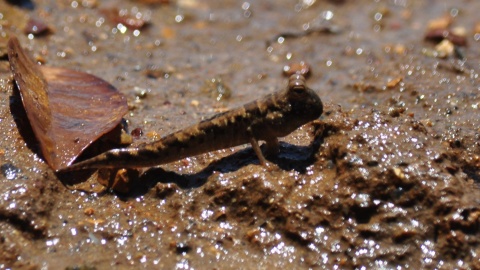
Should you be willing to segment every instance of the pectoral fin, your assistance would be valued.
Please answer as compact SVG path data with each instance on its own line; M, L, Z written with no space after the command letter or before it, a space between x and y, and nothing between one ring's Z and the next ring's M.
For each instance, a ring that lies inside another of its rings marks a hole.
M250 139L250 144L251 142L252 147L256 154L259 160L261 165L265 166L266 164L266 160L260 148L257 140L252 136Z

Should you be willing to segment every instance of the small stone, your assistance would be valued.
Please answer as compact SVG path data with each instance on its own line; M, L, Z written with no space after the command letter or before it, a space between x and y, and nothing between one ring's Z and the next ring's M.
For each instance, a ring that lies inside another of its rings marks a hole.
M140 128L136 128L132 130L131 133L132 136L137 138L143 135L143 130Z
M155 187L156 194L158 198L163 199L170 196L176 192L177 192L178 188L178 187L176 184L172 183L157 183Z
M446 39L445 39L441 42L436 46L435 45L435 49L438 53L438 57L443 58L453 55L454 51L455 50L454 45L450 40Z
M200 103L199 102L198 100L192 100L190 104L195 107L198 107Z
M467 33L467 31L465 27L454 27L453 29L452 27L451 33L457 36L462 37L466 37Z
M393 88L397 86L403 79L403 77L399 77L392 79L387 82L387 88Z
M453 21L453 18L450 16L445 16L429 21L427 28L428 30L437 29L446 29L450 26Z
M161 138L160 134L159 134L155 131L151 131L146 133L146 137L148 137L150 139L155 140L159 140Z
M398 178L403 180L404 178L405 180L405 175L401 169L397 167L395 167L394 169L393 167L393 172Z
M13 180L17 178L17 174L20 173L20 169L10 163L6 163L0 166L1 173L9 180Z
M86 208L84 211L84 214L88 216L92 216L94 214L95 210L93 208L89 207L90 208Z
M143 88L138 87L134 87L134 90L136 99L144 99L146 98L148 94L148 90Z

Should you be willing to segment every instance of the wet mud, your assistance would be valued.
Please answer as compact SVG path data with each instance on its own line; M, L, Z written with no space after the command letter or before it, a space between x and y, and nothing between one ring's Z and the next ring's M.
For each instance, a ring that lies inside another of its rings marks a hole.
M265 269L275 267L294 269L455 269L480 269L480 170L479 96L480 22L476 13L480 4L470 1L251 1L65 1L39 0L18 6L8 2L1 3L0 87L0 268L44 269ZM281 140L279 155L268 157L269 166L261 166L252 148L248 145L212 152L153 168L146 168L127 194L106 190L96 180L95 170L68 176L55 174L45 162L27 119L9 67L4 48L10 34L16 34L24 48L37 62L87 72L108 81L127 97L129 111L125 116L134 141L133 146L152 141L223 111L236 107L286 86L285 70L309 68L307 84L319 94L324 104L324 114ZM429 28L434 20L447 20L450 43L438 47L438 33ZM31 34L29 18L41 21L47 33Z

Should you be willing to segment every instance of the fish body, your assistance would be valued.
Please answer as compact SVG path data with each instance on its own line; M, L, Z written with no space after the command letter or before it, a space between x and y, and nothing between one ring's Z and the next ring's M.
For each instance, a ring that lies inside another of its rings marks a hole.
M257 142L261 140L266 142L268 152L273 153L278 151L278 137L284 137L303 125L318 118L323 113L323 105L318 95L311 89L307 87L303 76L295 74L290 77L288 86L283 90L266 96L237 108L213 116L196 124L168 135L157 141L135 148L112 149L97 156L74 164L61 171L69 171L93 168L130 168L149 167L168 163L192 156L249 143L251 144L261 163L265 164L265 159Z

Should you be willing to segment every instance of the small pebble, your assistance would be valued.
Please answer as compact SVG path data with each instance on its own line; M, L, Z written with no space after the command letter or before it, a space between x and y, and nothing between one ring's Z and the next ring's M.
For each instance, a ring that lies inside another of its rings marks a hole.
M146 133L146 137L147 137L153 140L159 140L161 137L159 133L158 135L158 133L154 131L149 131L151 132Z
M453 18L450 16L445 16L429 21L427 28L428 30L439 29L446 29L450 26L453 21Z
M131 133L132 136L137 138L143 135L143 130L140 128L136 128L132 130Z
M157 183L155 187L156 196L161 199L164 199L172 195L177 192L179 188L178 187L176 184L172 183Z
M146 77L147 77L151 79L163 78L167 78L170 76L169 73L163 70L157 69L147 69L144 73Z
M435 49L438 53L438 57L443 58L453 55L454 51L454 45L450 40L446 39L445 39L441 42L436 46L435 45Z
M392 79L387 82L387 88L393 88L397 86L403 79L403 77L397 77Z
M89 207L90 208L86 208L84 211L84 214L88 216L92 216L94 213L95 212L93 208Z
M6 163L0 166L0 170L5 177L9 180L14 180L16 177L17 179L17 174L20 173L20 169L10 163Z
M192 100L190 104L195 107L199 106L199 101L197 100Z
M142 99L146 98L148 94L148 90L143 88L138 87L134 87L135 97L138 99Z
M406 53L406 49L405 45L401 44L396 44L394 47L394 52L397 54L402 55Z

